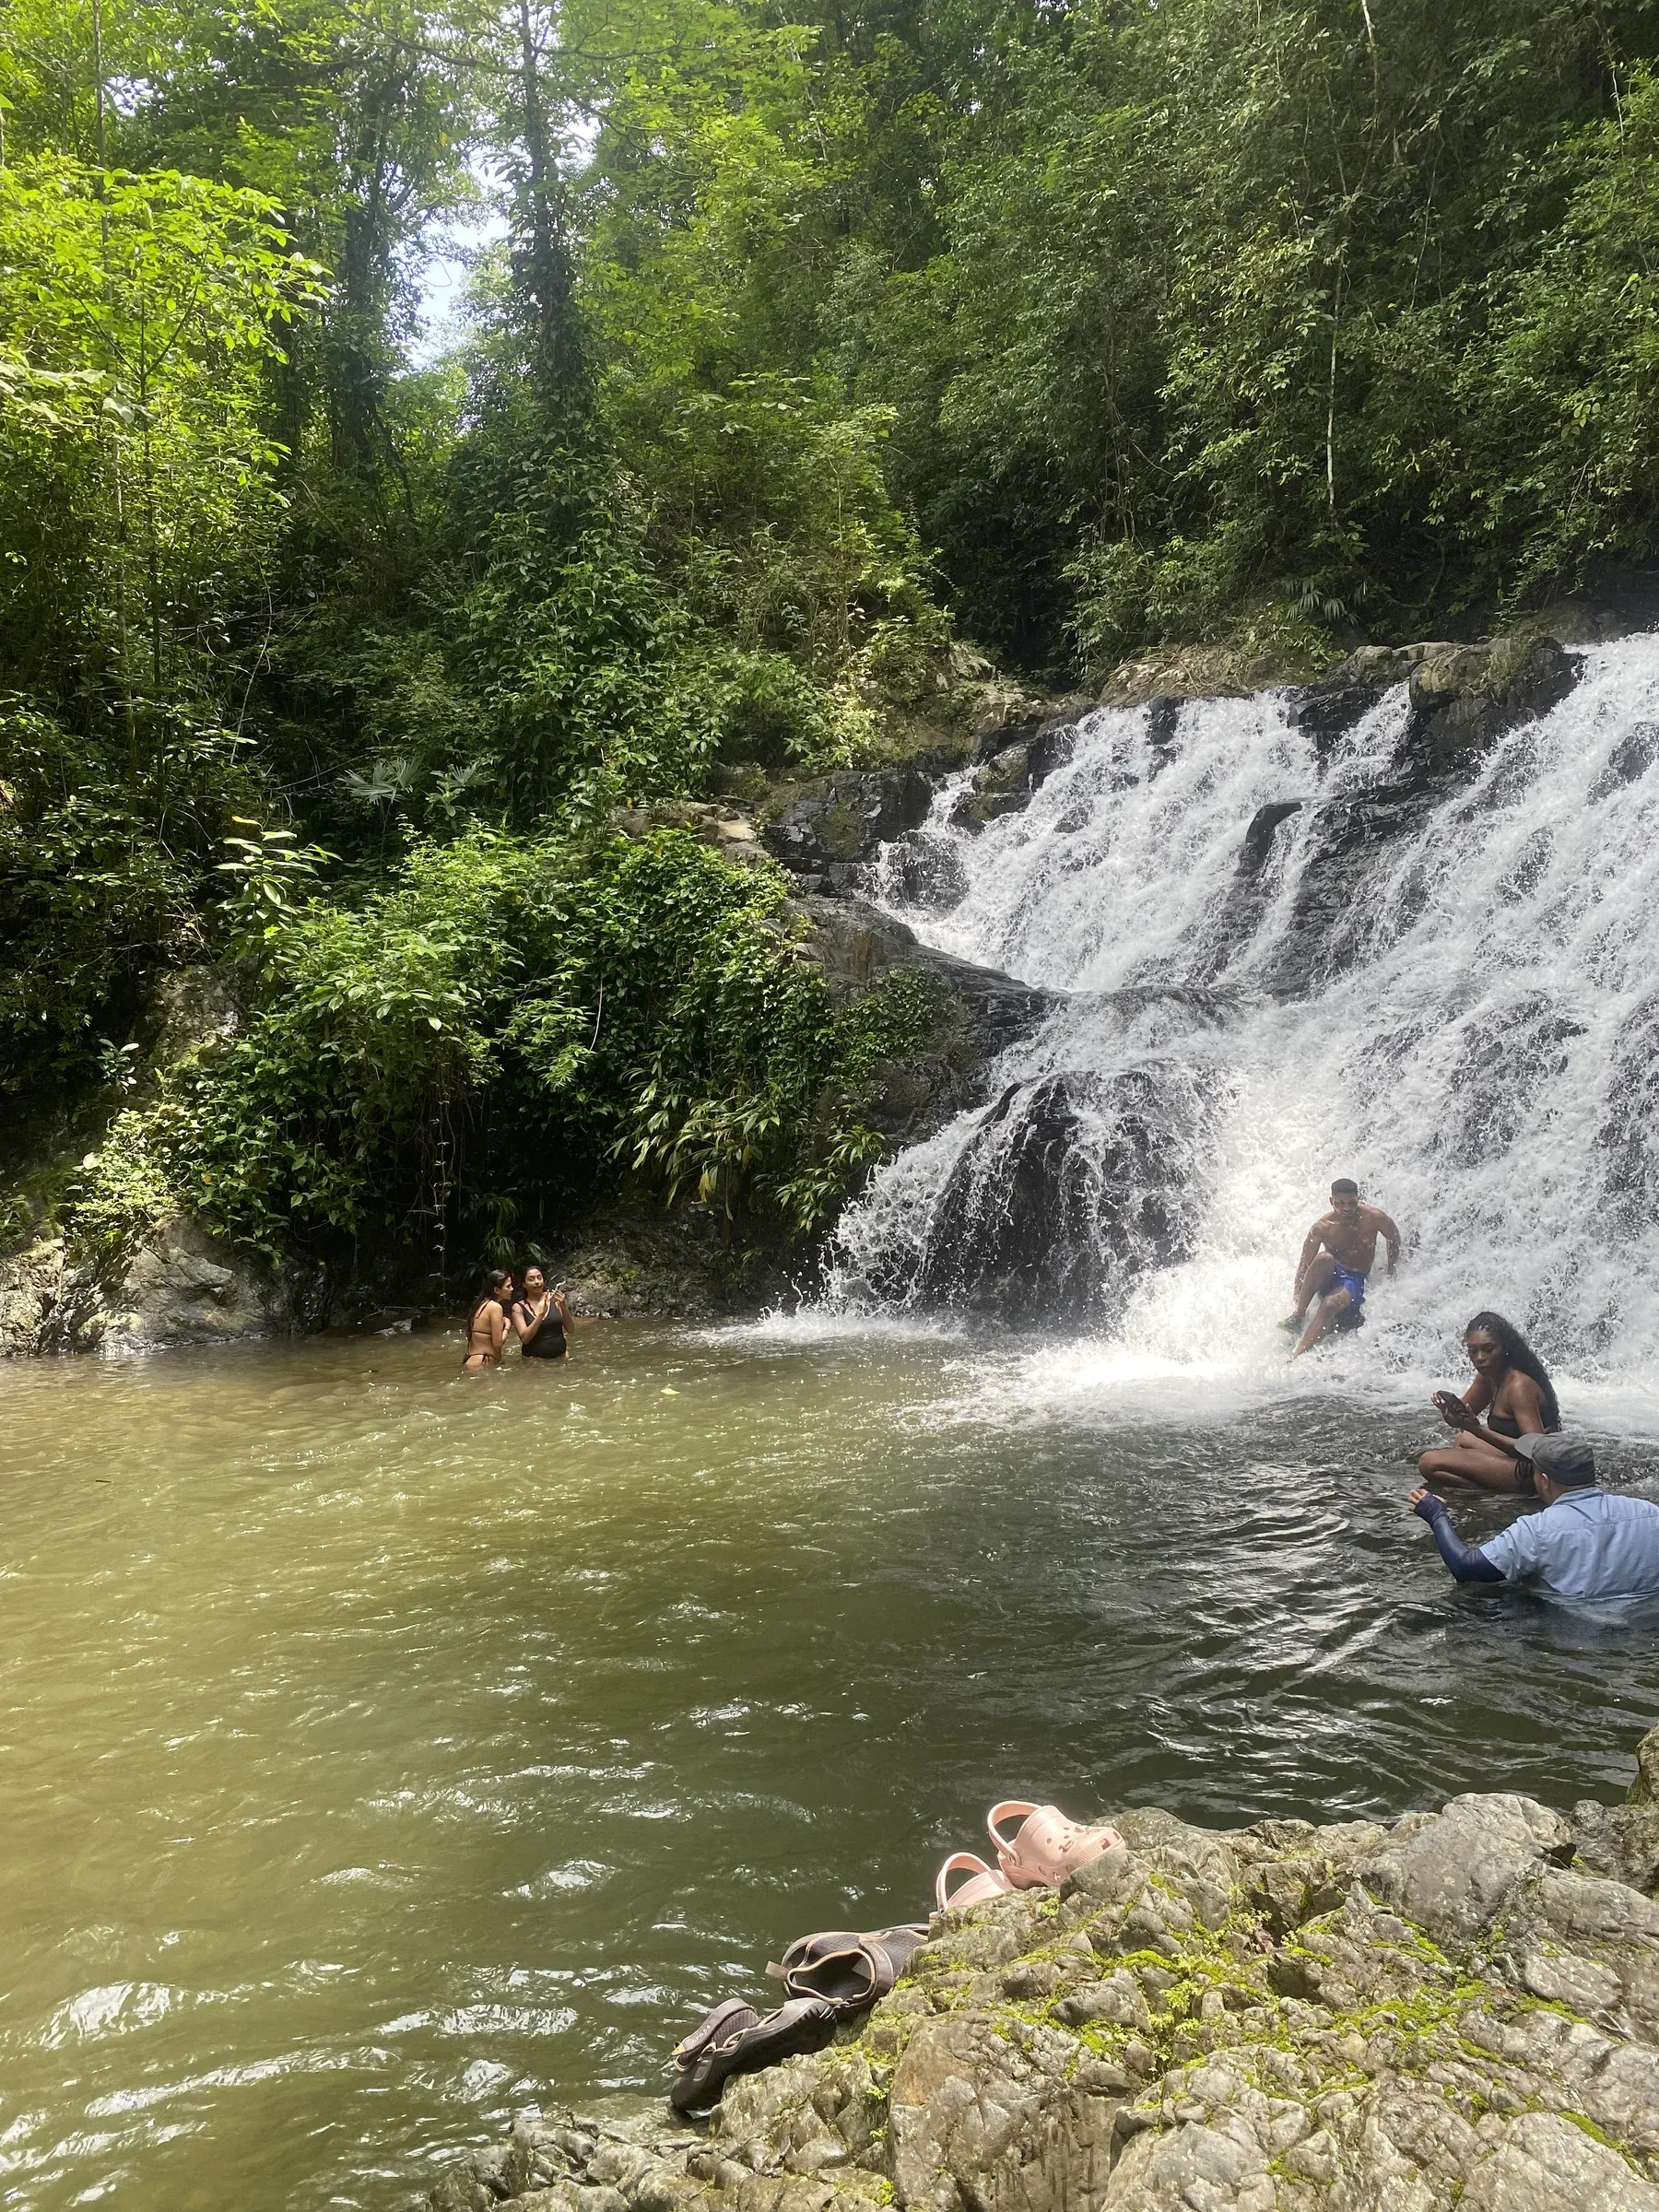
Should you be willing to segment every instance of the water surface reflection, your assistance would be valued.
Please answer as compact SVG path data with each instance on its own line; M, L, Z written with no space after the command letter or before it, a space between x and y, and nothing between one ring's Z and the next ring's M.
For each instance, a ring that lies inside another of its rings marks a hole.
M1081 1812L1153 1799L1197 1819L1396 1811L1463 1787L1517 1786L1556 1804L1626 1786L1632 1742L1653 1716L1653 1630L1597 1630L1504 1594L1455 1596L1403 1505L1418 1416L1315 1396L1239 1405L1221 1420L1095 1402L1005 1422L984 1376L1006 1349L945 1339L611 1326L585 1330L573 1366L462 1381L433 1337L249 1347L121 1367L41 1364L0 1375L9 1480L0 1571L0 1773L8 1823L0 1928L0 2162L16 2202L53 2207L119 2191L124 2207L400 2206L429 2178L423 2160L488 2135L515 2102L655 2088L677 2026L802 1930L914 1912L938 1855L972 1836L988 1796L1039 1793ZM1646 1447L1628 1446L1622 1467L1646 1486Z

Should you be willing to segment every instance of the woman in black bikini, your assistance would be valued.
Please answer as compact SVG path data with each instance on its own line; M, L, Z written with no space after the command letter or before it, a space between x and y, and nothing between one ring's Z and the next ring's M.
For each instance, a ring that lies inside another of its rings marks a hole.
M531 1264L523 1272L524 1296L512 1309L512 1323L524 1359L561 1359L567 1357L566 1331L571 1324L570 1312L563 1291L547 1291L544 1272L540 1267Z
M1436 1392L1432 1401L1448 1426L1459 1431L1453 1446L1426 1452L1418 1460L1418 1472L1427 1479L1449 1480L1461 1486L1507 1493L1530 1493L1534 1487L1529 1464L1512 1449L1512 1440L1523 1435L1558 1431L1561 1424L1555 1392L1546 1368L1522 1335L1500 1314L1478 1312L1465 1330L1465 1345L1477 1378L1460 1400L1449 1392Z
M505 1271L492 1270L467 1319L467 1346L462 1367L469 1372L499 1368L507 1323L506 1305L512 1296L512 1279Z

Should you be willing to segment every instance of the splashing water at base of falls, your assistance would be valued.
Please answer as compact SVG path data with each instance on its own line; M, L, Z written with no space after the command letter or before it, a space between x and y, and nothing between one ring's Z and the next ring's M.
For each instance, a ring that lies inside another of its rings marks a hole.
M1324 1379L1417 1380L1457 1372L1456 1334L1473 1311L1491 1305L1516 1320L1615 1418L1659 1426L1659 639L1642 636L1585 654L1579 684L1560 706L1496 739L1451 787L1411 771L1406 689L1389 692L1324 753L1280 695L1187 703L1172 729L1145 710L1095 712L1029 806L973 833L952 823L961 781L941 793L926 828L882 854L872 894L935 946L1069 996L991 1072L989 1100L885 1166L838 1234L828 1302L846 1310L988 1309L1016 1327L1060 1316L1097 1331L1100 1372L1282 1373L1294 1258L1335 1176L1350 1173L1404 1228L1407 1257L1395 1282L1375 1277L1366 1329L1321 1358Z

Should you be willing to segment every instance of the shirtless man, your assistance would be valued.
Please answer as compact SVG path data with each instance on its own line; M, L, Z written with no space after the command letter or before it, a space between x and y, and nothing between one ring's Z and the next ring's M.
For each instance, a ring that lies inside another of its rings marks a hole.
M1395 1223L1377 1206L1360 1204L1357 1182L1344 1177L1332 1183L1332 1209L1313 1224L1305 1240L1298 1263L1294 1313L1280 1325L1291 1332L1302 1331L1291 1357L1303 1355L1332 1327L1351 1328L1359 1325L1368 1277L1375 1263L1377 1238L1386 1240L1388 1276L1395 1275L1402 1241ZM1303 1315L1311 1300L1318 1301L1304 1331Z

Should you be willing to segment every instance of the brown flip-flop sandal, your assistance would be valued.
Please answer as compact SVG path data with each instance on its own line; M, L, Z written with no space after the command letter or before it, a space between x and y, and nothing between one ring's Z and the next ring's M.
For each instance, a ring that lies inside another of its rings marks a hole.
M812 1935L796 1940L786 1949L781 1961L768 1964L767 1974L781 1982L793 1997L814 1995L832 2004L841 2018L867 2010L887 1994L927 1935L925 1924L909 1924L867 1934L841 1931Z
M800 2053L819 2050L832 2039L838 2020L836 2009L821 1997L793 1998L764 2018L742 2000L729 2000L712 2010L672 2053L674 2077L667 2097L677 2111L687 2112L716 2102L725 2081L735 2074L757 2070Z

